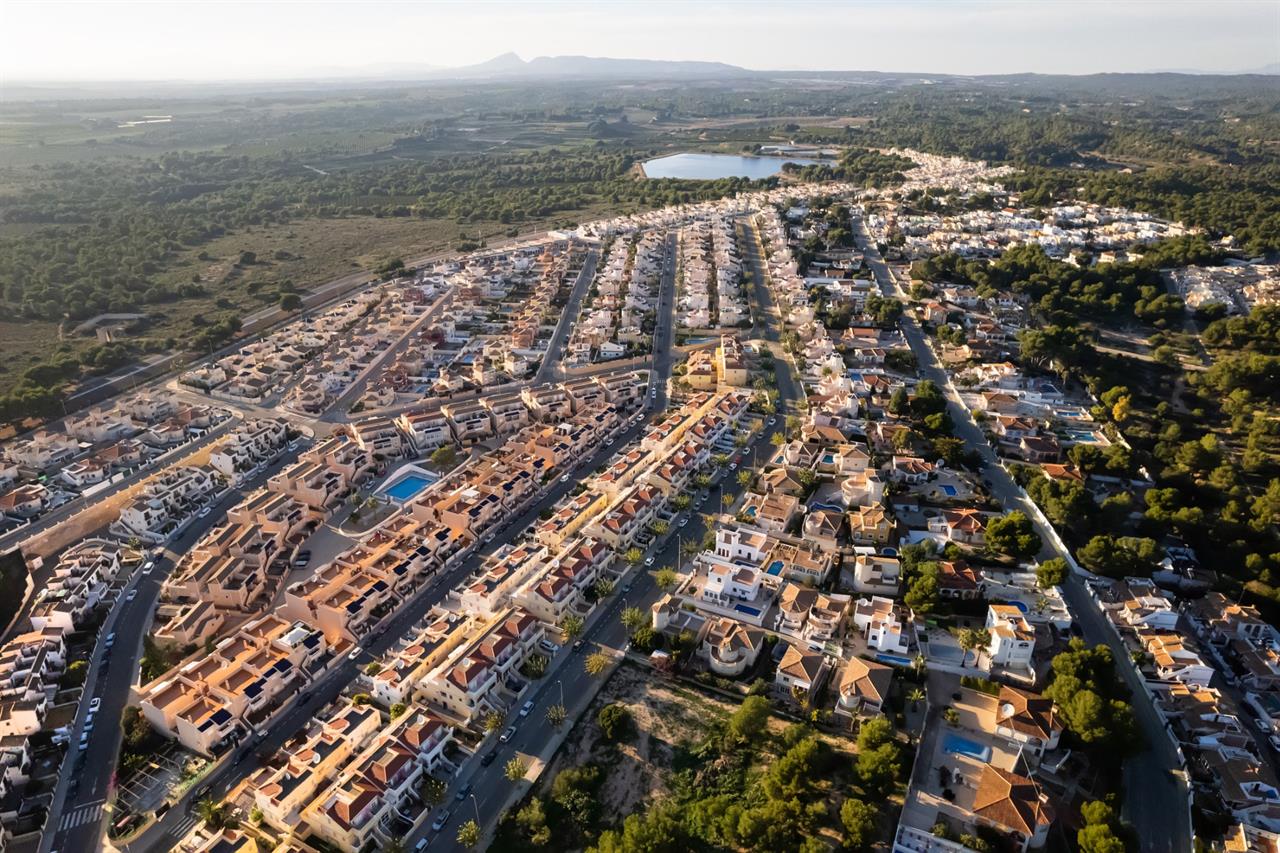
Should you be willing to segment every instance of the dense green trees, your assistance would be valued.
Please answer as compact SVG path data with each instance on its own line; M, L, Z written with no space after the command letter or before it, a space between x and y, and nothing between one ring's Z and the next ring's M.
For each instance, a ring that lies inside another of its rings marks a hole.
M992 519L988 524L985 535L985 544L991 550L1019 560L1027 560L1039 553L1042 546L1041 537L1034 529L1029 519L1020 510L1015 510L1002 517Z
M1068 650L1054 657L1050 684L1044 694L1057 702L1068 730L1083 744L1101 749L1103 753L1117 758L1140 748L1140 741L1126 693L1115 669L1115 662L1108 647L1101 645L1090 648L1081 640L1073 639Z

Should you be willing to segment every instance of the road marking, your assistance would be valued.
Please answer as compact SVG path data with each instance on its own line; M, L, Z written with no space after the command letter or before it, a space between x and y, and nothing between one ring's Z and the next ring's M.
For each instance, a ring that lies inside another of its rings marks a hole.
M191 830L200 820L194 815L187 815L167 833L177 840L180 840L188 834Z
M80 806L63 815L60 821L58 831L66 831L75 828L98 818L102 812L105 800Z

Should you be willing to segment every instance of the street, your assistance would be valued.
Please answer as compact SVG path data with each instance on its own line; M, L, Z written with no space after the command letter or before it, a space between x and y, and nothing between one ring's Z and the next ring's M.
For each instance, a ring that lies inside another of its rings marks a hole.
M1073 573L1061 587L1064 598L1089 644L1108 644L1116 661L1116 667L1130 691L1135 718L1146 741L1146 749L1124 761L1124 818L1134 826L1144 852L1163 853L1170 851L1190 851L1190 820L1186 780L1174 778L1173 771L1181 766L1161 719L1141 688L1140 676L1123 644L1106 623L1104 615L1087 592L1082 579ZM901 326L919 366L919 377L932 380L944 392L955 435L983 458L983 474L991 483L991 493L1007 510L1020 509L1029 518L1045 544L1039 559L1070 556L1055 548L1056 533L1046 527L1024 491L1013 481L956 391L946 370L939 363L915 317L908 311L903 314ZM885 296L891 296L909 304L903 290L870 240L860 220L855 220L854 235Z

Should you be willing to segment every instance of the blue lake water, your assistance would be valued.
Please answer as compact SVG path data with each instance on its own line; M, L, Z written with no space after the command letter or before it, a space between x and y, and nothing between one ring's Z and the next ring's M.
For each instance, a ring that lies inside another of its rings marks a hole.
M696 153L682 153L645 161L642 165L645 175L650 178L665 178L711 180L729 177L744 177L752 179L762 179L778 174L784 164L789 162L801 165L824 164L835 165L836 161L832 160L823 161L801 158L767 157L751 157L735 155Z

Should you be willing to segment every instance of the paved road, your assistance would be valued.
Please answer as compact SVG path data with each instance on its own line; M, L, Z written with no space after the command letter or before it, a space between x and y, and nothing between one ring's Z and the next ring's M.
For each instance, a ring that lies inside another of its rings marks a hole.
M556 327L548 343L546 352L534 378L534 383L538 384L552 381L558 375L562 356L561 351L578 317L584 296L588 291L594 276L599 257L599 248L592 247L588 252Z
M1159 717L1142 688L1139 674L1132 664L1129 653L1110 627L1079 576L1072 575L1062 587L1063 595L1086 639L1092 644L1104 643L1111 648L1119 670L1133 696L1131 702L1138 725L1147 743L1146 749L1124 763L1124 817L1135 827L1142 851L1149 853L1190 852L1191 844L1188 832L1190 818L1186 782L1172 773L1180 764ZM955 434L982 457L984 474L991 484L991 492L1007 510L1020 509L1031 519L1046 544L1040 558L1069 556L1052 545L1057 534L1039 521L1039 516L1025 492L1012 480L960 398L913 316L906 312L900 325L918 362L920 377L932 380L944 391ZM884 294L906 301L906 296L859 221L855 221L854 234Z
M106 815L92 807L107 798L115 771L122 731L120 722L139 672L143 635L149 630L161 585L186 547L200 539L210 528L224 521L226 512L297 456L299 449L284 454L257 477L220 499L205 518L197 518L178 540L156 563L150 575L139 571L129 579L100 630L85 683L84 696L102 699L87 750L81 753L77 746L89 702L83 700L72 729L73 737L59 775L46 826L52 829L42 835L40 853L53 849L64 851L97 849ZM105 638L114 632L115 641L111 650L104 650ZM136 590L134 601L127 600L131 590Z
M177 464L221 438L230 430L243 422L239 418L232 416L211 428L203 435L190 442L175 447L157 457L151 464L137 469L122 480L86 497L78 497L61 506L46 513L30 523L7 532L0 537L0 551L6 551L10 546L23 543L40 533L64 522L73 516L136 485L143 480L154 476L166 468Z
M686 527L674 526L668 538L649 553L654 557L653 568L637 571L583 635L584 649L575 653L571 647L561 650L527 699L535 703L528 717L513 716L508 722L517 725L517 732L510 742L481 746L481 751L492 751L496 757L488 767L480 767L477 761L468 761L449 790L453 795L441 805L452 812L439 833L426 826L406 839L409 849L421 838L431 839L429 850L461 853L465 849L455 841L460 825L475 818L485 832L490 831L518 787L504 776L505 763L516 755L535 755L548 760L543 748L556 735L545 714L552 705L565 703L570 715L564 726L570 726L590 704L604 680L585 673L585 657L599 648L620 655L628 637L620 621L621 611L631 605L646 611L661 595L653 577L659 567L678 565L681 542L701 540L707 528L701 511L718 512L721 493L738 497L743 490L732 472L724 471L712 488L703 509L691 508ZM776 360L780 401L779 414L773 425L765 425L752 436L754 447L767 455L771 447L770 436L784 427L783 411L799 396L799 385L793 376L789 362L780 357ZM762 261L753 240L748 246L747 262L755 272L754 296L766 322L759 337L776 343L780 338L776 312L764 282ZM674 265L665 268L660 295L660 325L655 334L655 349L669 357L674 305ZM455 798L459 790L470 791L461 802ZM674 241L671 237L669 258L674 258Z

